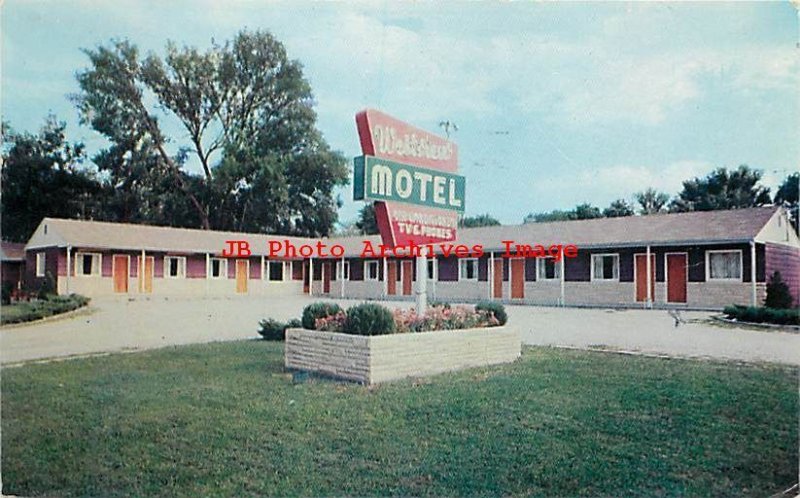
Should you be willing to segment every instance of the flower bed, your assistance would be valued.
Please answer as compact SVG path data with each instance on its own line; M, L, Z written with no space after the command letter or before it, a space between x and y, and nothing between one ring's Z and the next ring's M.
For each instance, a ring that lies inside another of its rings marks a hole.
M365 303L346 310L330 308L330 314L315 317L314 330L291 328L286 329L285 364L287 368L309 371L370 384L409 377L422 376L471 367L511 362L520 356L521 342L519 333L502 327L507 318L501 304L489 303L473 307L441 305L433 306L420 316L413 310L390 310L377 304ZM306 309L317 311L325 308L316 303ZM312 313L304 312L304 318Z
M369 336L365 336L305 329L286 329L285 366L290 369L303 370L350 380L365 384L372 384L410 377L417 377L474 367L513 362L521 355L521 341L519 332L505 327L467 329Z

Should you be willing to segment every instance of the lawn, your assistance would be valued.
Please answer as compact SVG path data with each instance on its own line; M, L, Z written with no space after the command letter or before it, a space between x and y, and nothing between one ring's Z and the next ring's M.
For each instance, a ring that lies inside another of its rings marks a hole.
M135 495L516 495L766 496L787 488L796 481L798 464L798 369L642 358L605 353L528 348L516 364L442 375L422 381L405 381L373 388L314 379L296 383L282 371L282 343L240 341L9 368L2 371L2 473L5 494L122 496Z

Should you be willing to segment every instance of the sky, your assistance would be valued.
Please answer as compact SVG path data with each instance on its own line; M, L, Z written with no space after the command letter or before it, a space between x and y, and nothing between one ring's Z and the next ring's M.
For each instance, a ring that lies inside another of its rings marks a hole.
M431 132L443 134L442 120L458 125L450 138L458 144L460 173L467 177L466 215L489 213L505 224L519 224L527 213L571 208L585 201L602 207L650 186L676 195L683 180L708 174L712 169L746 164L764 171L764 183L775 191L782 178L797 170L800 156L800 41L797 9L790 3L690 3L404 2L124 1L4 0L0 14L0 112L15 130L38 131L49 112L68 123L68 140L84 142L91 153L104 146L104 140L90 128L79 125L77 111L67 97L79 90L74 75L89 63L81 50L126 37L146 52L162 53L168 40L205 49L213 42L231 39L240 29L268 30L285 44L290 58L300 60L315 95L318 127L330 145L349 159L361 154L354 118L357 111L373 107ZM353 221L362 203L352 200L352 185L337 191L344 203L339 216L343 222ZM180 143L189 139L170 126Z

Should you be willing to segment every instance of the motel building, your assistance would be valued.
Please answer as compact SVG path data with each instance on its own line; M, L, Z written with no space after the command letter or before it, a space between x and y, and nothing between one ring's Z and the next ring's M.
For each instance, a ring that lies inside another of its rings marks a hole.
M492 299L508 303L547 305L719 309L729 304L763 305L767 279L778 270L798 301L800 285L800 241L788 222L786 211L778 206L722 211L700 212L459 229L456 244L483 245L484 254L478 258L438 257L427 262L429 299L470 302ZM24 283L34 290L50 278L59 294L78 293L91 297L110 296L255 296L310 295L324 297L364 299L413 299L416 264L412 258L360 258L366 239L378 248L379 236L321 239L327 244L341 244L346 249L342 258L269 258L269 241L287 241L293 245L316 244L318 239L224 232L87 221L45 218L24 247ZM504 257L505 241L531 245L577 245L577 258ZM229 240L247 240L252 253L247 259L221 256Z

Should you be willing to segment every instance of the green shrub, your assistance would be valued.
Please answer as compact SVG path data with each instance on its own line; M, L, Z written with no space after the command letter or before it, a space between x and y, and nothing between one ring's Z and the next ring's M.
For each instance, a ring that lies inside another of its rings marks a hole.
M47 299L51 296L56 294L55 287L55 280L51 272L47 271L45 276L42 281L37 292L37 297L40 299Z
M364 303L352 307L347 310L346 319L344 325L344 329L345 333L370 336L375 335L391 334L395 332L396 324L393 316L390 310L383 306L371 303Z
M779 271L775 271L771 277L766 287L766 295L765 306L769 308L778 309L788 309L792 308L793 300L790 290L787 284L782 281L782 277Z
M300 319L295 318L291 319L287 322L287 328L302 328L302 323Z
M12 294L14 289L14 283L9 281L3 281L2 284L2 304L10 304Z
M726 307L723 312L728 318L743 322L758 323L768 323L782 325L800 325L800 309L776 309L764 307L751 307L737 305Z
M506 324L508 317L504 307L501 303L487 301L477 303L474 310L479 311L484 311L492 313L493 315L498 321L501 326Z
M67 296L60 296L47 294L48 298L37 301L12 305L4 308L0 322L4 324L11 323L19 323L31 321L67 312L80 308L88 304L90 300L85 296L74 294Z
M440 307L444 309L451 309L451 304L448 302L438 301L434 300L429 302L429 306L433 308L438 307Z
M316 302L305 307L302 314L302 325L304 329L315 330L315 323L317 319L337 314L342 310L336 303Z
M263 339L271 341L281 341L285 340L285 332L288 324L270 318L259 322L260 327L258 332L262 337Z

